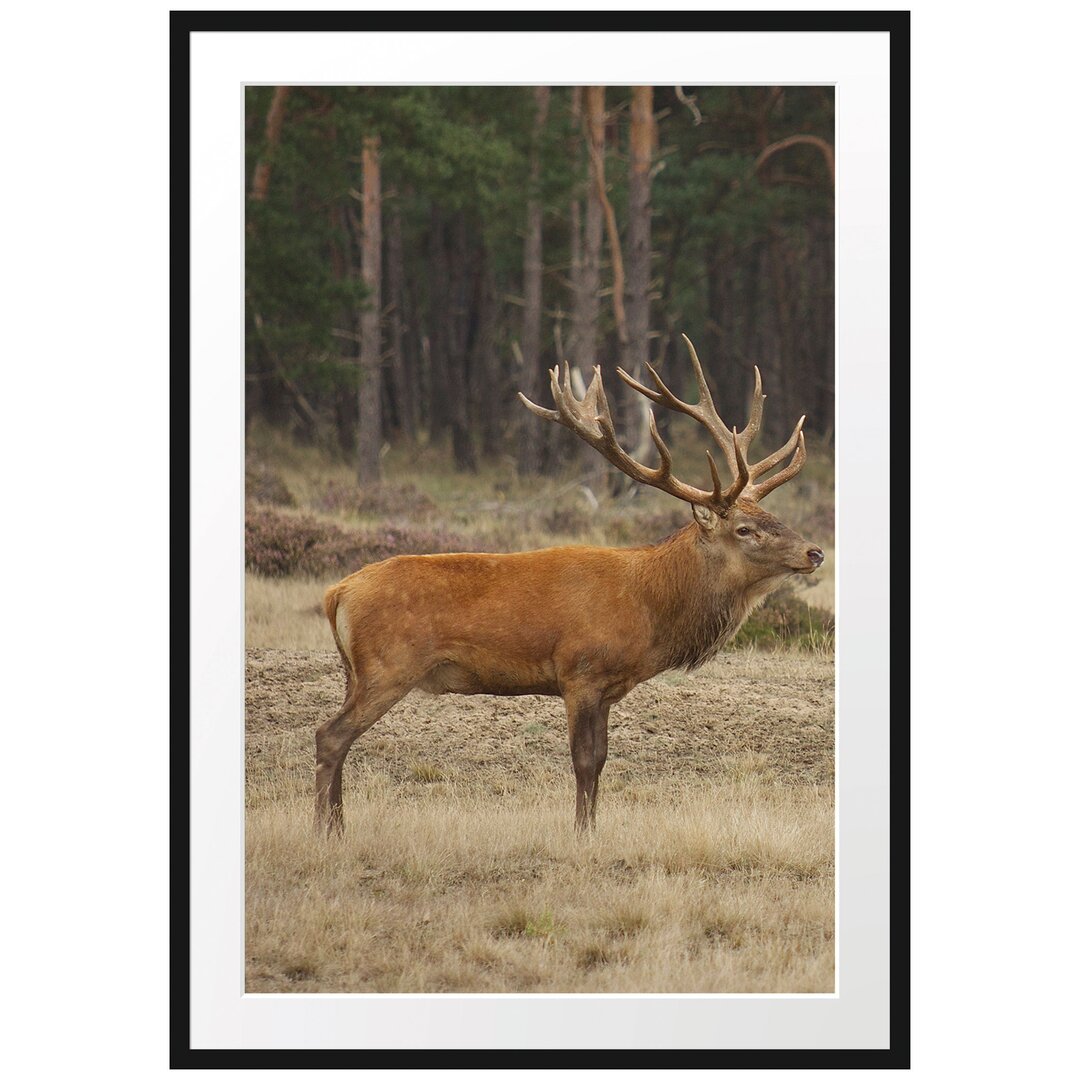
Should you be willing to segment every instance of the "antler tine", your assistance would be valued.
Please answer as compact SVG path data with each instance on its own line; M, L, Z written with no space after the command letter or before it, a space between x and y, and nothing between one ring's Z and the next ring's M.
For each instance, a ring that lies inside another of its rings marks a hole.
M565 359L559 364L557 364L555 370L561 374L561 388L565 397L577 399L573 393L570 372L569 364Z
M654 482L667 481L671 474L672 458L670 450L659 433L652 408L649 412L649 431L660 457L660 463L654 471ZM722 482L719 478L714 461L707 449L706 453L710 463L713 482L713 491L709 499L708 506L720 498L723 488Z
M672 457L669 449L659 433L656 423L655 416L651 407L649 413L649 427L650 435L657 449L660 459L660 463L656 471L658 479L666 479L671 474Z
M806 460L805 439L800 423L797 436L797 445L791 461L783 470L759 484L755 484L747 495L757 502L774 489L792 478L800 472Z
M553 397L557 404L561 402L563 398L561 385L559 381L559 369L557 365L548 371Z
M748 454L750 445L760 429L763 412L763 406L766 395L762 393L761 375L757 365L754 366L755 382L754 394L752 400L749 418L740 438L741 447L744 454Z
M657 403L668 404L664 397L670 397L671 401L677 402L670 407L680 408L685 404L678 401L662 383L650 364L646 362L646 367L663 392L649 388L630 375L621 367L616 367L616 372L623 381L633 389L647 398Z
M694 346L685 332L682 336L688 347L692 363L699 386L701 403L707 403L708 408L716 415L712 397L700 362Z
M575 416L579 416L580 411L577 407L579 403L573 391L568 363L564 362L550 369L552 388L557 404L561 404L571 411Z
M601 427L609 433L611 438L615 440L614 427L611 416L610 407L602 381L601 367L597 364L594 368L594 375L586 395L586 399L591 402L595 415L595 420L600 423Z
M735 476L733 482L720 496L720 502L725 509L733 505L746 488L750 480L750 471L743 453L736 429L732 429L734 454L736 459ZM719 479L710 453L710 465L712 469L716 488L719 492Z
M534 403L521 392L519 391L518 396L529 411L547 420L559 421L559 414L557 411L540 406Z
M790 437L782 447L750 467L751 481L756 482L758 478L769 472L773 468L791 455L798 442L805 419L805 414L796 424Z
M714 504L720 504L725 502L725 495L723 482L720 476L714 459L711 452L707 448L706 455L709 463L711 476L713 484L713 498Z

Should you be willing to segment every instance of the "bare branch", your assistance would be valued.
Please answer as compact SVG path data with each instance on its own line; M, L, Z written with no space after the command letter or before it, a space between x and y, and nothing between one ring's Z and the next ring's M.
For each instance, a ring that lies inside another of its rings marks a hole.
M693 122L696 127L702 123L702 115L696 104L696 95L687 95L681 86L674 86L677 99L692 112L694 118Z
M775 154L794 145L812 145L820 151L824 159L829 175L831 184L835 187L835 165L833 148L826 140L817 136L808 134L796 134L773 143L763 149L755 161L753 167L753 172L757 173L765 162Z

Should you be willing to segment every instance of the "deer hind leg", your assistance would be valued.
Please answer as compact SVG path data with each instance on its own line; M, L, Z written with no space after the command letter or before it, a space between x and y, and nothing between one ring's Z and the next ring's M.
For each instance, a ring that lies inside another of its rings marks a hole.
M316 730L315 823L317 831L340 835L344 830L342 787L343 765L351 745L409 691L409 684L380 688L361 678L350 681L345 702L340 711Z
M566 696L571 757L576 780L576 829L581 832L590 827L595 828L596 806L600 777L607 755L607 729L609 706L602 704L597 694L584 697Z

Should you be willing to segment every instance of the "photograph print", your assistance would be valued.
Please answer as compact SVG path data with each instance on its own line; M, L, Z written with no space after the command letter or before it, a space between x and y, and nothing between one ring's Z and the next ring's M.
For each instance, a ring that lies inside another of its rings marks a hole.
M249 85L245 87L245 978L247 994L834 994L835 974L834 658L836 650L834 512L834 88L828 85Z

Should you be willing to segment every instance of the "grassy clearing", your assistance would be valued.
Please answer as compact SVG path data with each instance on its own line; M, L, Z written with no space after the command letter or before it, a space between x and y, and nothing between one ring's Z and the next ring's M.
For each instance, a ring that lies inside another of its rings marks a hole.
M830 992L833 987L832 799L827 788L779 787L758 781L703 783L669 789L663 806L638 804L614 793L604 798L601 829L583 842L569 827L570 779L557 791L538 785L505 802L459 784L419 784L406 797L379 781L352 786L349 833L340 842L312 843L309 801L294 794L265 798L248 815L247 991L442 992Z

